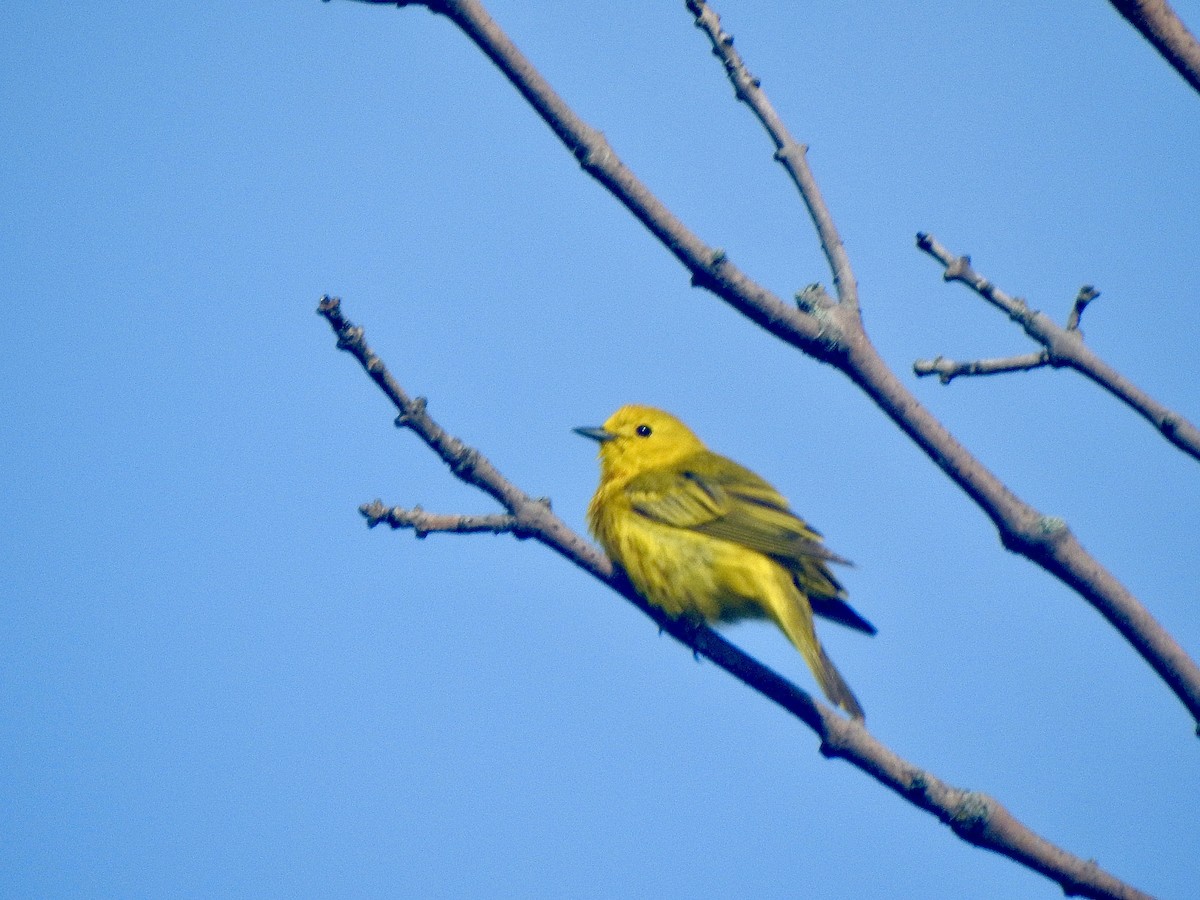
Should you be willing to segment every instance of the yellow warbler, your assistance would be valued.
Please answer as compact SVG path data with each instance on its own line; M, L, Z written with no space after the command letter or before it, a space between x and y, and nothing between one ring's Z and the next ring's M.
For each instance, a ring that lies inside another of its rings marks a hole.
M602 546L644 598L673 617L687 616L711 622L729 622L749 618L769 618L799 650L827 697L858 720L864 717L861 706L818 642L813 625L813 611L872 635L876 629L845 602L845 591L829 570L827 562L848 562L825 548L820 535L790 510L786 500L767 482L744 467L711 451L677 418L653 407L630 405L617 410L600 428L582 427L574 431L599 442L600 483L588 509L589 527Z

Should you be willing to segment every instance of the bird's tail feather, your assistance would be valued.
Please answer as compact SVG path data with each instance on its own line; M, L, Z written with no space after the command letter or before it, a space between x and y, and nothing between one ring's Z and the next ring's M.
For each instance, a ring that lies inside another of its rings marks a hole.
M833 664L818 642L817 647L819 658L820 668L813 667L817 679L821 685L823 691L830 700L843 709L853 718L861 721L865 719L865 713L849 686Z
M771 612L782 630L803 656L821 688L829 700L844 710L854 719L861 720L865 718L864 712L849 686L826 654L815 634L812 609L806 597L796 589L789 579L782 591L773 598L776 602Z

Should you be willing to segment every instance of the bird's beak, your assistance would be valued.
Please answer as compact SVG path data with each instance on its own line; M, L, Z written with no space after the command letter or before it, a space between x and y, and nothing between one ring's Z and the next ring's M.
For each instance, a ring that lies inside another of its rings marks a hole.
M603 443L615 439L617 435L598 427L578 427L571 430L580 435L592 439L598 442Z

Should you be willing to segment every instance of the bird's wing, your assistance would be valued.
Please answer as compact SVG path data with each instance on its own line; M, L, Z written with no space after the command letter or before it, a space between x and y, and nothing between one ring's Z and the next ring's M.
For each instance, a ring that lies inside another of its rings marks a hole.
M625 490L633 510L642 516L656 522L682 529L694 529L712 522L725 514L729 500L725 492L691 476L689 472L678 470L655 470L643 473L630 480Z
M814 593L809 593L808 598L814 614L838 623L842 625L869 635L875 635L877 631L876 627L862 616L844 599L840 596L824 596Z
M738 544L773 557L790 570L798 588L808 597L815 613L856 630L873 635L877 629L845 602L845 591L827 567L827 562L850 563L821 544L821 535L789 510L786 500L764 479L730 461L721 459L721 465L714 467L706 456L672 469L647 472L633 478L625 488L633 511L660 524L698 532Z
M647 472L632 479L626 488L631 505L636 512L652 520L675 527L689 529L738 544L776 558L789 567L816 560L849 564L847 560L824 548L820 534L789 510L786 501L766 481L735 463L721 458L721 466L706 465L702 458L672 469Z

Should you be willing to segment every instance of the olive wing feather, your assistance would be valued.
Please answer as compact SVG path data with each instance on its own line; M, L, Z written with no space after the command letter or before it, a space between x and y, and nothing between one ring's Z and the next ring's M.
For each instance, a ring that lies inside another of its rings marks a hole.
M844 601L844 590L824 563L833 562L850 565L849 561L827 549L821 542L821 535L788 509L787 502L767 481L729 459L703 454L670 469L645 472L633 478L625 488L633 511L660 524L691 530L741 545L772 557L792 571L798 586L809 598L817 614L871 635L877 630Z
M675 527L693 530L736 543L778 559L788 565L817 560L849 564L847 560L828 550L821 542L821 535L793 513L782 496L763 479L732 461L718 457L719 465L714 465L703 459L685 460L685 464L670 469L646 472L631 479L626 489L632 508L638 513L652 520Z

